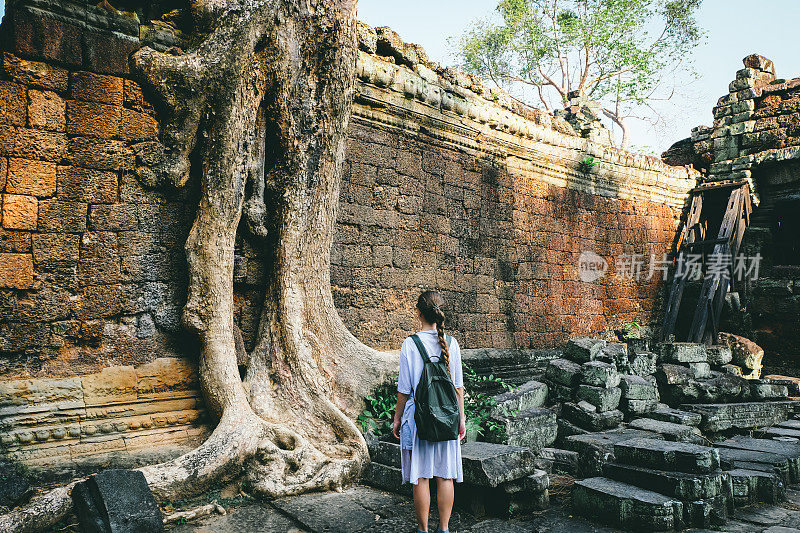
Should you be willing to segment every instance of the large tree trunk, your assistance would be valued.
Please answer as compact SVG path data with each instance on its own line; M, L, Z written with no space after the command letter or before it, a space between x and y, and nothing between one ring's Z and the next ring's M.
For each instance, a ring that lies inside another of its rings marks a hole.
M162 114L162 140L168 148L160 171L163 179L179 186L189 181L192 151L200 156L201 199L186 246L189 271L189 292L183 321L203 341L198 372L207 406L219 421L211 437L199 448L170 462L142 469L152 489L160 499L183 497L201 492L218 480L244 472L257 492L270 498L308 490L337 488L356 477L367 456L363 438L351 419L368 390L394 368L393 358L365 347L348 332L334 307L330 287L330 252L353 92L356 57L355 0L191 1L198 28L208 28L208 37L191 53L174 57L145 48L134 54L134 69ZM262 247L267 261L268 281L257 341L244 381L237 367L233 319L233 268L235 235L244 210L248 237ZM0 517L2 531L32 531L52 523L70 509L68 490L60 489L33 501L28 508Z

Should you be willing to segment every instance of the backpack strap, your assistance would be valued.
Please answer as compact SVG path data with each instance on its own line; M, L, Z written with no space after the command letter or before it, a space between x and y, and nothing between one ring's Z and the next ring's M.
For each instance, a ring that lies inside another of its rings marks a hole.
M448 348L451 346L452 336L448 335L450 334L445 334L445 338Z
M411 337L415 344L423 360L426 364L431 362L427 352L421 340L416 333L411 336Z

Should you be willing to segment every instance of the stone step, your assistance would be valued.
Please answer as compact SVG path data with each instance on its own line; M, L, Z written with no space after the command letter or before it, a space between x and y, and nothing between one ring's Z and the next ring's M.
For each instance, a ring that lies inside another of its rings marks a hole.
M800 430L800 420L792 419L776 424L776 427L779 427L789 429Z
M755 470L773 473L777 473L785 485L791 481L789 463L787 458L781 455L769 452L726 448L718 448L720 461L724 469L728 470L735 469L742 469Z
M762 437L762 436L771 438L780 437L790 439L800 439L800 429L794 429L778 426L773 427L767 427L757 428L754 432L754 436L758 437Z
M636 438L623 441L614 444L614 455L618 463L655 469L693 473L710 473L718 469L720 465L718 451L714 448L686 443L643 438Z
M639 438L662 439L660 435L644 431L627 428L619 428L614 430L569 436L564 440L563 447L567 449L578 453L579 458L577 474L581 477L590 477L600 475L602 466L606 462L614 460L614 445L619 442Z
M549 505L549 475L545 471L537 469L531 474L516 480L503 483L496 487L488 487L465 483L456 485L456 503L459 507L467 509L472 515L480 517L486 515L505 517L522 513L546 509Z
M518 386L530 380L542 375L549 361L560 356L560 350L530 350L482 348L478 349L462 349L462 360L469 365L479 376L484 377L491 375L501 379L510 384ZM494 381L489 380L478 382L474 392L481 392L489 394L498 394L504 392L501 386Z
M698 413L703 417L700 427L703 431L716 432L732 429L753 429L782 422L788 419L792 405L789 401L768 401L766 402L724 403L710 404L685 404L682 409Z
M663 436L665 440L681 442L687 442L695 444L704 444L705 442L699 429L693 426L690 426L657 420L650 418L639 418L633 420L628 423L628 427L641 430L657 433Z
M790 478L791 483L800 483L800 443L782 442L769 439L760 439L749 437L739 436L735 436L731 438L715 444L722 448L728 448L770 453L781 456L787 459L789 468Z
M543 408L532 408L510 416L492 417L502 427L498 434L487 435L487 440L500 444L505 444L513 446L522 446L537 451L542 448L554 444L558 431L556 415L553 411Z
M534 456L530 448L483 442L469 442L461 445L464 482L479 486L496 487L503 483L516 480L531 474L535 471Z
M657 470L612 462L603 465L603 475L608 478L637 486L644 489L651 490L686 501L691 500L708 499L727 494L726 477L721 469L710 473L688 473Z
M702 420L702 416L697 413L675 409L669 407L665 405L660 405L655 411L648 413L648 417L654 419L684 425L698 426Z
M613 526L640 531L665 531L682 529L684 509L682 501L661 494L624 483L601 477L594 477L574 482L572 500L574 511L578 514L592 518Z
M369 462L366 466L362 474L362 482L370 486L391 492L402 493L411 493L411 484L402 484L402 472L400 468L389 466L375 462Z
M374 439L368 439L367 444L371 462L377 463L396 468L401 468L401 451L399 443L385 441Z
M542 407L546 401L548 393L547 385L537 381L528 381L516 389L494 396L496 404L493 410L493 416L508 416L534 408Z
M734 503L738 508L761 502L773 504L785 500L785 487L778 474L764 471L741 469L734 469L727 471L731 480Z

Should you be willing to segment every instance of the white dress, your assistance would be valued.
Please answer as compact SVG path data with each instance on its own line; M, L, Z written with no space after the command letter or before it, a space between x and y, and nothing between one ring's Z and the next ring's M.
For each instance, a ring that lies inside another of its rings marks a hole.
M458 440L431 442L418 439L414 416L415 410L413 392L419 382L423 368L423 361L412 338L408 336L401 347L400 366L398 381L398 392L409 395L403 414L401 424L401 461L403 481L418 484L418 479L438 477L462 482L463 476L460 444ZM460 348L454 337L449 348L450 370L455 388L463 387L463 381ZM427 350L431 361L438 361L441 353L436 330L429 330L416 333Z

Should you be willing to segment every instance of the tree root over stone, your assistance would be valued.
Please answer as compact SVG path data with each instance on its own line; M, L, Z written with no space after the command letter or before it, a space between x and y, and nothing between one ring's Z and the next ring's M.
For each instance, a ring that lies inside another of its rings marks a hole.
M209 489L215 483L244 474L257 495L277 497L313 490L337 489L356 478L368 457L364 439L352 420L369 390L395 368L396 358L364 346L349 332L334 308L330 285L330 255L353 91L356 57L355 0L191 0L198 31L208 30L198 49L182 55L160 53L145 47L132 55L133 71L161 115L161 137L166 153L156 172L162 182L181 187L197 175L201 191L197 214L186 243L190 287L182 321L203 342L199 362L200 382L207 408L219 421L210 438L196 449L167 463L140 468L159 501L193 496ZM267 282L257 339L243 380L237 366L233 318L234 243L245 203L249 234L266 256ZM72 510L69 485L35 498L26 506L0 517L0 531L35 531L51 526Z

